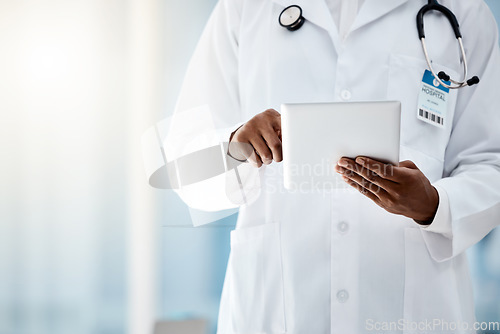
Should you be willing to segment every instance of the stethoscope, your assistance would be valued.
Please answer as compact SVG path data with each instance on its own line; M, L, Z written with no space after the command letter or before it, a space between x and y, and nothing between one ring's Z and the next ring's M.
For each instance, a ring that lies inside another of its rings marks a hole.
M451 10L444 6L439 4L437 0L428 0L428 4L423 6L417 14L417 27L419 38L421 41L424 54L429 68L437 82L444 87L451 89L457 89L478 84L480 80L476 75L467 80L468 72L468 65L465 51L462 40L462 36L460 30L458 20ZM433 10L435 10L440 12L447 17L454 31L456 37L458 41L461 53L464 70L464 76L462 81L457 81L451 78L446 72L442 71L436 74L429 57L425 41L424 18L425 14ZM300 6L296 5L292 5L285 8L281 13L279 17L279 24L290 31L294 31L300 29L306 20L302 15L302 10Z

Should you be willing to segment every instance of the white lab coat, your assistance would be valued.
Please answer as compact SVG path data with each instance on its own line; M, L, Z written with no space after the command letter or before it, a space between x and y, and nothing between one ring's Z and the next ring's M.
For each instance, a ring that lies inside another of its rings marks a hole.
M231 234L231 251L220 307L218 333L275 334L402 332L401 324L408 324L405 333L430 331L429 322L441 320L448 322L448 326L473 324L474 312L471 285L465 250L479 241L500 222L500 97L498 86L500 63L497 28L493 17L482 0L440 1L455 13L460 23L469 62L469 76L477 75L482 79L479 85L450 93L445 130L417 120L417 100L426 64L416 29L415 16L427 0L367 0L358 15L346 40L341 42L325 0L221 0L213 12L189 67L176 110L178 114L201 107L210 112L217 136L196 142L211 146L218 140L227 141L232 130L267 108L279 109L281 103L376 100L401 100L402 107L401 160L413 160L439 191L440 201L438 212L432 225L424 229L408 218L388 213L354 190L341 190L326 194L292 193L284 190L280 164L274 163L259 170L261 193L257 200L241 208L236 228ZM428 48L435 67L458 77L462 75L457 43L447 19L430 13L425 20ZM180 191L181 197L192 207L208 210L224 209L232 204L220 196L224 194L224 177L209 180L209 187L189 187ZM279 13L290 4L301 5L307 21L300 30L291 33L278 24ZM392 326L392 330L378 331L383 325ZM434 328L436 333L446 332L439 326ZM199 133L193 129L191 136L195 139Z

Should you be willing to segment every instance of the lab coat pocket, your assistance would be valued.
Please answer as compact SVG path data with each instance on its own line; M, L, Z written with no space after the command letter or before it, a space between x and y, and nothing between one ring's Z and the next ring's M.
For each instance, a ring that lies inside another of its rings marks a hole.
M400 55L392 54L390 58L387 93L387 99L401 101L402 105L401 124L401 144L428 155L437 160L443 161L446 149L451 132L457 97L457 90L450 90L447 106L444 129L427 123L417 118L418 101L422 86L422 82L424 71L428 68L425 60L405 55ZM454 77L458 77L456 71L439 64L434 63L433 65L438 72L442 70Z
M231 262L229 266L231 278L230 298L233 330L236 333L244 333L281 334L286 332L285 323L284 301L280 235L278 222L256 226L238 229L231 232Z
M411 147L408 147L404 145L400 145L400 160L409 160L414 162L420 170L428 179L432 183L433 183L441 179L443 175L444 161L435 158Z
M460 282L457 281L455 264L453 260L438 263L431 258L423 239L421 229L417 228L405 228L405 276L404 307L405 333L441 333L445 331L443 326L456 324L460 326L464 322L463 315L462 308L465 301L460 298ZM460 331L452 331L456 333L463 333Z

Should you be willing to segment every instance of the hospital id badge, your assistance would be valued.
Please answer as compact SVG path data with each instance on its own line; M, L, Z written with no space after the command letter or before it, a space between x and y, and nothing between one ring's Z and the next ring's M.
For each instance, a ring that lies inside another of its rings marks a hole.
M444 129L449 95L449 89L439 84L430 70L426 70L424 74L419 96L417 112L417 118L425 122ZM444 81L447 85L451 82Z

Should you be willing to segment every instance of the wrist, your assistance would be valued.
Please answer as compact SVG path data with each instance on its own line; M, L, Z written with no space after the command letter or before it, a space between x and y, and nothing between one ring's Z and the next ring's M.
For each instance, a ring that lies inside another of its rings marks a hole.
M426 226L431 225L433 221L437 212L439 205L439 194L437 190L433 185L432 188L432 192L431 199L430 203L433 203L428 207L433 209L429 209L430 213L429 213L425 215L422 215L422 217L413 218L416 223L420 225Z
M428 226L432 224L434 217L432 219L425 221L418 220L414 219L414 221L418 224L422 226Z
M231 133L228 144L228 148L226 154L233 159L239 162L243 162L241 163L247 162L247 161L246 157L236 154L231 154L231 148L233 145L233 148L235 144L231 145L231 142L233 138L236 133L244 124L242 124L235 130Z
M228 143L230 143L236 133L244 124L241 125L235 130L230 134L230 137Z

